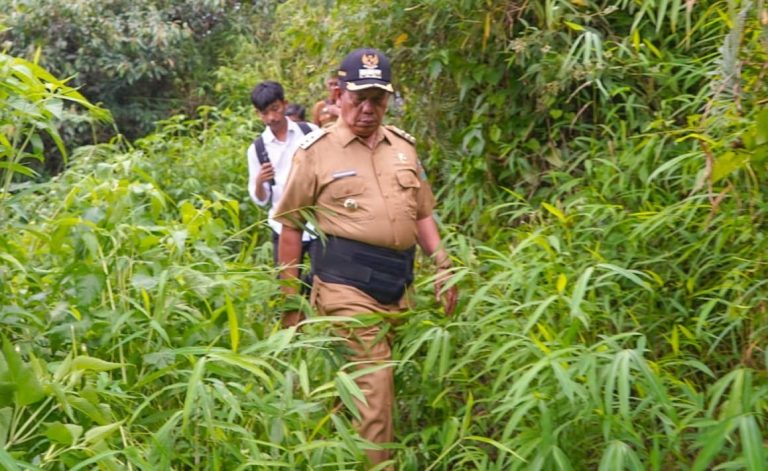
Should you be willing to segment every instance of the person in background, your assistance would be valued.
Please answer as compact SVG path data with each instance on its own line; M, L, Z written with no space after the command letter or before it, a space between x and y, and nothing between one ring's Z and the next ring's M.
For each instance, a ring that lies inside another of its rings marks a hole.
M286 116L296 122L302 122L306 121L306 113L305 108L301 105L294 103L289 103L286 108Z
M387 322L412 307L413 264L416 244L432 258L437 268L435 295L450 316L458 299L457 288L449 282L452 275L450 258L443 248L433 213L435 199L414 145L414 138L399 128L381 125L393 90L389 59L377 49L364 48L353 51L344 59L338 72L341 90L339 100L340 118L335 125L312 134L300 145L274 218L284 225L277 253L282 277L288 281L282 287L287 300L282 320L285 327L296 326L303 316L290 305L298 289L296 264L301 253L301 233L310 211L320 235L311 248L313 280L311 302L320 315L348 317L365 316L365 327L355 327L354 323L337 324L338 334L346 339L346 359L364 368L375 366L379 368L355 379L367 402L357 402L360 418L355 424L362 437L375 444L384 444L393 441L394 386L391 348L392 334ZM372 465L389 460L389 451L382 446L365 450Z
M286 104L283 87L279 83L272 81L265 81L258 84L251 92L251 100L259 117L265 125L264 132L247 148L247 157L249 174L248 189L251 199L259 206L271 205L268 214L268 223L271 228L275 263L277 260L277 248L282 225L274 219L275 206L279 203L295 151L306 134L318 129L315 125L303 122L298 123L286 118ZM302 255L307 251L310 238L308 232L300 236L304 243Z
M335 73L325 81L328 92L328 97L319 101L313 106L312 113L312 122L318 126L325 128L335 123L339 115L338 99L339 97L339 80Z

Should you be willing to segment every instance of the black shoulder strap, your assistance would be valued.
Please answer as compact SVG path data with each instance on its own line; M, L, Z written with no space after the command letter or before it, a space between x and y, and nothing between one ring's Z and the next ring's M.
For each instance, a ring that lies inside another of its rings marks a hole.
M298 124L302 131L305 135L310 133L311 131L312 133L312 129L307 122L299 122L296 124Z
M257 158L260 164L271 163L265 147L264 141L261 136L254 140L253 144L255 147ZM274 178L268 182L272 187L275 183ZM271 194L270 197L271 200Z
M269 158L265 146L264 141L262 137L259 137L252 142L255 147L257 158L260 164L270 163Z

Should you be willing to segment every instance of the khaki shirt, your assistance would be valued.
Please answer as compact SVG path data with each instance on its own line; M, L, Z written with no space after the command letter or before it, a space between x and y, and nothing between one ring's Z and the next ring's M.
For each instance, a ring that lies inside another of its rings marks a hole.
M310 209L320 232L379 246L400 250L415 246L417 239L417 221L431 215L436 202L412 143L393 131L383 127L378 128L375 149L370 149L361 138L355 136L343 121L339 120L334 126L326 129L327 133L305 148L300 147L295 154L290 174L276 211L276 221L299 230L307 219L297 210Z
M312 113L313 119L313 123L321 127L327 127L333 124L338 118L335 114L331 114L326 108L330 103L326 100L319 100L313 107Z

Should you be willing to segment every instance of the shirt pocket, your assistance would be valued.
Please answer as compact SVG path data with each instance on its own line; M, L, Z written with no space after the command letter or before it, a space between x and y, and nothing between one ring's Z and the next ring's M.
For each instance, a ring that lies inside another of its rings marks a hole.
M328 184L328 192L331 198L331 205L333 210L338 214L349 220L356 220L369 219L372 217L369 206L366 201L366 197L365 193L366 185L365 180L359 176L350 176L337 179Z
M415 220L417 215L417 200L418 192L421 187L421 183L415 170L413 169L404 169L396 171L398 203L404 213L411 219Z

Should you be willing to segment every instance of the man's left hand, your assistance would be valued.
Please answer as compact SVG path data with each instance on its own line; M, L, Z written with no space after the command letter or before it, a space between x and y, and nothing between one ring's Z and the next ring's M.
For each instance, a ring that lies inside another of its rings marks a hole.
M458 288L454 285L448 288L444 291L445 284L449 282L452 276L450 268L438 268L437 277L435 281L435 294L437 302L442 302L446 315L450 316L455 309L458 298Z

